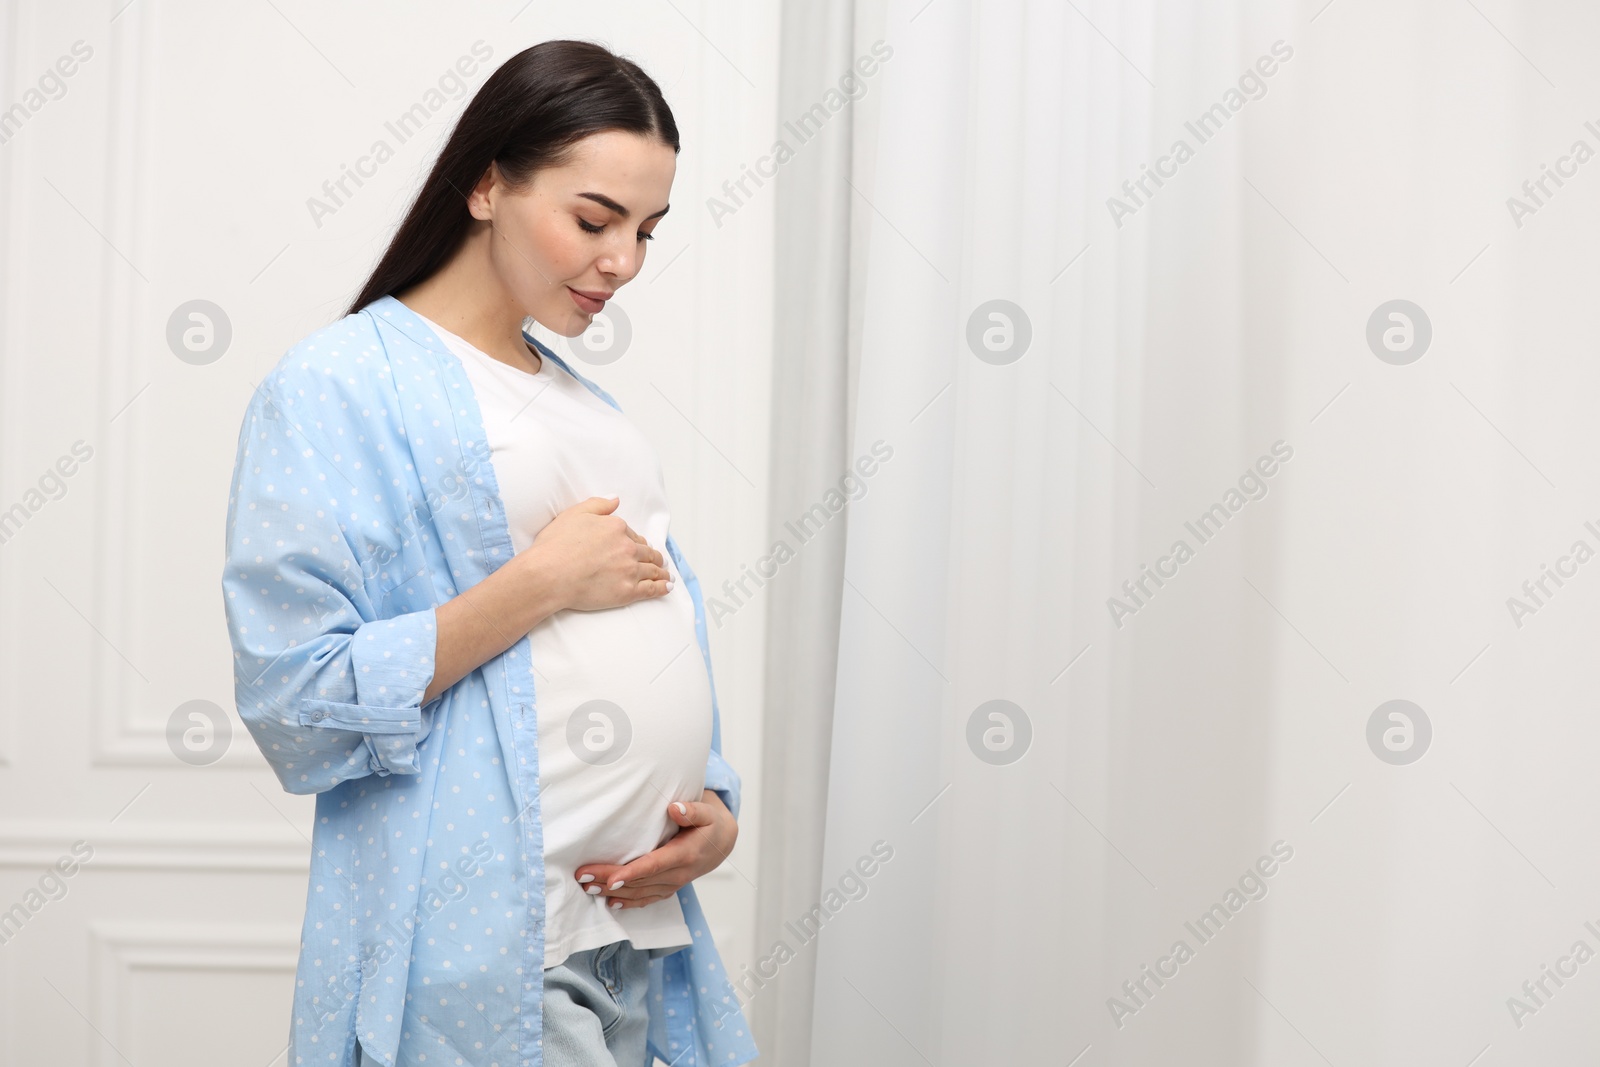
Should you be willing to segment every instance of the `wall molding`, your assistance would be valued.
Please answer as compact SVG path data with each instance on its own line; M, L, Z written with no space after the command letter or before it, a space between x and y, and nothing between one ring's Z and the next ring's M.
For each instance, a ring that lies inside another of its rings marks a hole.
M9 142L0 153L0 352L13 353L21 351L21 327L13 310L13 257L17 255L17 242L11 219L16 197L17 149ZM7 102L18 99L13 87L25 45L22 4L4 4L0 12L0 91ZM0 567L0 602L9 606L0 619L0 673L6 680L3 691L10 707L17 707L18 672L9 652L12 646L12 625L22 598L13 592L10 568ZM13 715L0 716L0 768L12 766ZM9 359L0 359L0 398L16 399L18 391L8 380ZM15 427L19 421L10 416L10 405L0 401L0 426ZM0 435L0 470L4 469L12 451L4 433ZM7 1037L0 1037L0 1052L5 1052Z
M129 586L145 575L136 521L150 472L143 458L149 403L130 402L152 379L142 320L154 289L118 253L103 248L99 272L100 340L93 378L99 386L94 434L89 443L96 449L92 513L95 517L90 566L93 596L86 613L106 632L90 646L91 765L174 767L180 765L166 745L164 729L136 723L129 714L144 703L150 688L123 657L141 601ZM149 151L145 116L152 37L148 5L129 5L108 28L105 166L106 181L97 211L106 242L148 271L148 211L142 211L149 187Z
M93 857L82 864L75 878L103 870L198 871L225 873L279 873L309 876L311 848L309 840L290 825L201 823L120 824L86 820L76 822L18 821L0 822L0 869L46 870L63 857L73 858L72 844L83 840L93 848Z
M127 1061L138 1062L137 1050L128 1047L132 1029L126 1007L133 1002L132 987L142 972L181 972L209 976L270 973L283 975L286 986L294 980L298 964L300 929L292 926L231 923L99 922L89 925L90 1018L104 1040L96 1043L96 1063L102 1067L124 1067Z

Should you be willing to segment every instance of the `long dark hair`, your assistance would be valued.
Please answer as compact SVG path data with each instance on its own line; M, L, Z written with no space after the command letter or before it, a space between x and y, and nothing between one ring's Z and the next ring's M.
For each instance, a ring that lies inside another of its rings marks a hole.
M438 270L463 242L472 219L465 200L494 161L514 188L524 188L541 168L562 165L570 160L572 147L586 136L616 129L651 137L679 152L680 144L674 117L657 83L636 64L593 42L554 40L534 45L511 57L490 76L468 104L389 245L346 314L355 313L375 299L410 288Z

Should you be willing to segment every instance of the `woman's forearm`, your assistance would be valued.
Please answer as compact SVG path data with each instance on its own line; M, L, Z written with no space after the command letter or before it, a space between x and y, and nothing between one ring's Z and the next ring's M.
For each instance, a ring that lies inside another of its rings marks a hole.
M484 663L508 649L542 621L564 607L565 585L539 545L517 555L481 582L438 607L434 675L425 690L422 701L424 705Z

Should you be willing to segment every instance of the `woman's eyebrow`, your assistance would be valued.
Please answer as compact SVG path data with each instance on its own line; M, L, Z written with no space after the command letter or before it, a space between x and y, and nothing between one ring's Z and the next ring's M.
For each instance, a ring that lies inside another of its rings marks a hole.
M583 192L575 195L592 200L618 215L624 220L628 219L630 215L629 210L604 194L593 192ZM644 221L664 216L671 209L669 205L646 217Z

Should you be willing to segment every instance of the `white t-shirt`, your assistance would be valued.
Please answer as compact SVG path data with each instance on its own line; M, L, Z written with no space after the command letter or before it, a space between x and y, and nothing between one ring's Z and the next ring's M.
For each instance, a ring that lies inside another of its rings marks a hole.
M692 600L665 548L669 514L659 457L634 424L547 357L536 374L500 362L429 320L423 319L463 363L478 400L515 551L522 552L558 513L589 497L620 497L616 513L661 554L674 582L669 594L599 611L560 610L530 631L547 885L546 968L559 964L570 954L628 938L640 950L692 944L676 895L641 908L608 909L603 894L589 895L572 875L583 862L626 863L668 841L679 828L665 812L670 802L701 800L712 725L710 685L696 638Z

